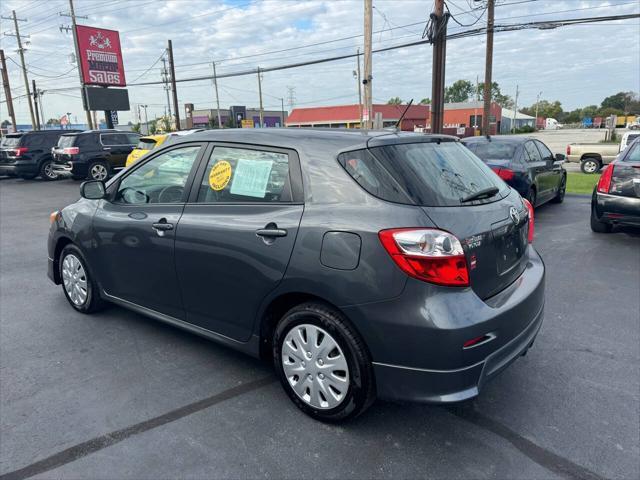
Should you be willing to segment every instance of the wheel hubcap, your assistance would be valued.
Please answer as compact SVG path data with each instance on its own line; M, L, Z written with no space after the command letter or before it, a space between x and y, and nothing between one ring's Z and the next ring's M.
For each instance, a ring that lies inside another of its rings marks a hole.
M310 406L319 409L331 409L336 407L344 401L349 385L349 372L347 363L344 353L333 337L324 330L314 325L302 324L294 327L288 332L283 341L281 356L283 369L288 382L298 397Z
M53 167L51 163L46 163L44 169L44 174L49 178L54 178L56 177L56 173L54 172Z
M597 165L595 162L589 161L587 162L585 162L585 169L588 173L592 173L596 171L597 167Z
M94 165L91 169L91 175L93 179L98 180L104 180L107 176L107 171L105 166L98 164Z
M74 254L70 254L64 257L62 265L62 276L64 288L68 296L75 305L80 306L86 302L87 296L87 277L84 269L78 258Z

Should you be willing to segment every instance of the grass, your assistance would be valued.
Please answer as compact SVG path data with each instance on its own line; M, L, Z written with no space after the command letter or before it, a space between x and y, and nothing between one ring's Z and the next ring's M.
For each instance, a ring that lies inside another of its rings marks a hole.
M566 192L576 194L591 194L600 177L600 174L586 174L579 172L567 172L567 185Z

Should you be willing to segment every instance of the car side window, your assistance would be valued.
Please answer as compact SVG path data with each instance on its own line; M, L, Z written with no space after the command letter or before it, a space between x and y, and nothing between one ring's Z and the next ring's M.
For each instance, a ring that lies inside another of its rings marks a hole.
M29 135L25 144L30 147L35 147L43 145L45 140L43 135Z
M525 157L529 162L538 162L542 160L540 153L532 141L529 141L524 144L526 154Z
M536 141L535 142L541 154L542 158L543 159L554 158L553 154L542 142Z
M89 134L90 135L79 135L75 136L75 146L80 147L86 147L91 146L94 144L95 140L94 136Z
M139 135L127 133L125 135L127 139L127 144L132 145L137 145L137 144L139 141L140 137Z
M110 134L100 134L102 144L108 146L114 146L129 145L129 140L125 134L115 133Z
M290 202L292 199L289 172L290 166L288 153L230 147L220 147L216 146L213 150L207 165L198 193L196 202L203 203Z
M201 146L186 146L188 147L177 148L161 154L145 163L138 168L134 170L121 181L114 201L118 203L133 204L182 203L183 199L184 189L191 170L200 150Z

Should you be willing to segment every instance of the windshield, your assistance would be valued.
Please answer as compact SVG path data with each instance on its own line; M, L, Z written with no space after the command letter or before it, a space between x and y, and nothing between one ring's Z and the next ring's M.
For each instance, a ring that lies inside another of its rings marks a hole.
M9 148L16 147L19 145L20 139L23 137L20 135L13 135L11 136L6 136L2 141L2 147L7 147Z
M62 135L59 139L57 145L58 148L63 148L72 147L76 137L75 135Z
M517 146L517 144L506 142L500 142L492 141L490 142L472 142L467 145L474 153L477 156L484 161L491 160L510 160L514 157Z
M344 153L339 156L339 161L351 176L369 193L388 201L426 206L453 206L468 205L478 202L489 202L503 197L507 192L509 187L488 167L472 153L458 142L442 142L399 144L370 148L371 154L364 150ZM475 193L485 190L492 190L492 186L496 188L498 193L467 203L461 201Z
M156 141L152 139L140 139L140 140L137 145L136 148L140 150L152 150L156 145Z

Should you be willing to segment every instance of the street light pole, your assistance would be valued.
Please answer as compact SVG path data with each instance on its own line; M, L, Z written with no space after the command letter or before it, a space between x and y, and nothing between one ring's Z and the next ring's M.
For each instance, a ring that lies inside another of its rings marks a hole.
M535 130L538 130L538 124L537 119L538 117L539 103L542 92L543 91L540 91L537 96L536 104L535 117Z

